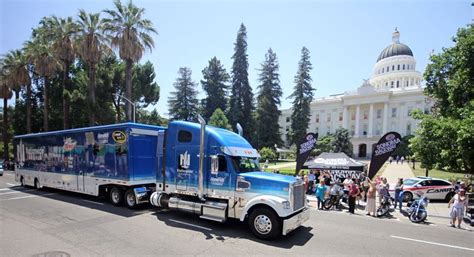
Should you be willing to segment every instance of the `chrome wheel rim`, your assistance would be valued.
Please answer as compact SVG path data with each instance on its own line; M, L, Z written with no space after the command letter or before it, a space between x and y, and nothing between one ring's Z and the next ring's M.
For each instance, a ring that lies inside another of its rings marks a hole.
M118 190L114 190L112 193L112 199L114 203L118 203L119 201L119 194Z
M272 223L269 217L265 215L259 215L255 218L254 222L254 226L257 231L261 234L269 234L272 228Z
M135 199L133 194L127 194L127 204L130 206L134 206L135 204Z

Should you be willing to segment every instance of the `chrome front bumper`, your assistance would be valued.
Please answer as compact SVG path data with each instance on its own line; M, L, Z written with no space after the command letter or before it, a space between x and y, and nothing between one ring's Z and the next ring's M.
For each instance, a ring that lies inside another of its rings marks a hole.
M306 207L303 211L292 217L288 219L283 220L283 224L282 235L286 235L295 229L308 220L309 220L310 216L310 209Z

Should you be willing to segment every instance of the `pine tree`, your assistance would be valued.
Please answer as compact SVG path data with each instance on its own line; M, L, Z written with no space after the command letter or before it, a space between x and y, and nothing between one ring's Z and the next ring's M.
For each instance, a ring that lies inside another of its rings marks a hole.
M346 129L341 127L336 130L334 136L334 141L332 141L332 147L334 152L343 152L349 156L352 156L353 150L353 146L350 140L350 135L349 130Z
M258 86L259 92L257 98L256 123L256 128L257 136L256 145L259 150L262 147L269 147L274 148L274 144L282 145L281 134L279 131L280 127L278 123L280 112L278 108L281 103L280 98L282 95L282 90L280 84L278 69L279 71L279 66L276 54L270 48L266 54L264 63L261 64L259 79L260 85Z
M192 81L191 76L192 73L190 69L186 67L180 68L178 72L179 76L174 84L176 91L171 92L171 96L168 100L169 110L169 115L171 120L178 120L195 121L197 112L198 104L196 85L196 83Z
M293 99L292 104L291 127L292 134L291 143L297 144L297 152L299 152L299 143L303 138L307 132L307 129L309 125L310 117L310 103L312 102L315 89L311 85L312 80L309 72L312 70L312 65L310 61L310 51L304 46L301 51L301 58L298 65L298 70L294 80L295 84L294 91L288 98Z
M205 119L209 119L216 109L219 108L222 110L226 110L227 104L227 97L229 87L226 83L229 81L230 77L221 63L215 56L209 62L208 66L202 71L203 76L203 80L201 80L202 87L206 94L206 98L202 100L203 116Z
M213 113L210 118L208 124L213 126L230 130L232 129L229 123L227 118L224 113L220 108L217 108Z
M253 117L252 113L254 109L252 88L250 87L248 79L248 70L247 41L246 43L247 38L246 27L242 24L241 24L234 47L233 64L231 74L232 72L232 81L231 94L229 102L229 111L227 115L232 126L235 127L237 123L240 123L244 130L244 137L250 141L253 128L253 122L252 124Z

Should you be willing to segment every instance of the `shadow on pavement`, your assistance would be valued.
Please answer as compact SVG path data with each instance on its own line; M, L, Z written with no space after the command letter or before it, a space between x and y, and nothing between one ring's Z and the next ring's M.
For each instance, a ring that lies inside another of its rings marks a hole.
M77 205L88 208L105 212L112 214L121 216L126 218L135 216L150 212L152 206L148 204L144 204L140 205L135 209L129 209L124 206L115 206L110 203L103 197L99 197L78 193L56 189L50 188L43 188L39 190L36 190L32 187L28 187L15 186L9 188L15 191L19 191L25 194L34 195L40 197Z
M294 246L303 246L314 236L311 232L312 228L302 226L296 229L286 236L282 236L272 241L261 240L255 237L250 231L245 220L244 222L234 219L230 219L223 223L222 223L200 219L197 215L193 214L176 211L159 210L153 214L161 221L170 226L183 229L201 232L204 238L207 240L215 239L223 242L229 238L236 239L246 239L250 240L271 246L288 249L290 249Z

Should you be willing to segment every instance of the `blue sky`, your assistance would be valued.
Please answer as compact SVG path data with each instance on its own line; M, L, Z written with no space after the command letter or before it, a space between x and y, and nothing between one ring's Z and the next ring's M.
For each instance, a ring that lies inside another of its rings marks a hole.
M154 36L156 48L145 55L141 62L149 60L154 64L158 84L161 88L161 98L156 106L159 113L166 115L168 110L167 101L180 67L190 67L193 72L193 80L198 83L202 78L202 70L214 55L221 61L229 73L231 68L233 50L237 32L241 23L246 24L248 35L249 79L256 95L258 70L266 52L270 47L276 52L280 65L280 79L283 90L282 109L292 105L286 98L292 91L301 48L305 45L311 52L313 86L317 89L316 98L356 89L367 78L371 76L373 66L381 50L391 43L391 34L396 26L401 34L400 40L411 48L417 61L417 70L423 72L426 66L431 49L438 53L444 47L453 46L451 39L458 27L463 27L472 22L473 10L470 0L432 0L428 1L400 0L359 1L273 0L254 1L242 0L207 0L193 1L189 0L167 1L135 0L135 4L146 9L145 17L151 19L159 34ZM31 31L43 16L76 16L79 8L94 13L114 6L111 0L0 0L0 54L4 54L9 50L21 47L23 42L29 38ZM199 83L200 97L204 96Z

